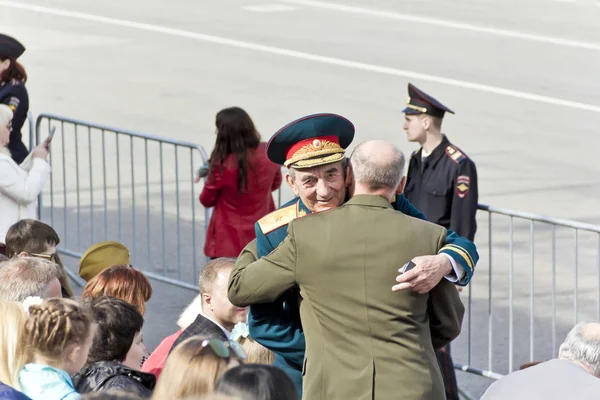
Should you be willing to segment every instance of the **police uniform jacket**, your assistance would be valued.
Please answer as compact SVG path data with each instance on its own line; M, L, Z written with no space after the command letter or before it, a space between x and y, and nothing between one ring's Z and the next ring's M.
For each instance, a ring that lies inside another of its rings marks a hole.
M452 283L443 279L430 293L421 295L410 291L391 292L391 284L397 275L398 266L417 256L437 253L445 244L446 230L442 227L395 212L387 200L379 196L360 195L352 198L344 205L333 210L294 220L289 224L287 237L275 251L250 265L247 261L255 257L251 249L243 251L231 275L228 292L231 303L240 306L273 301L291 288L298 287L301 295L300 312L306 340L306 354L303 371L303 397L312 400L425 399L445 399L444 388L434 349L445 345L459 335L464 308Z
M440 145L436 147L430 155L422 160L422 149L412 154L409 165L406 187L404 192L409 201L416 207L423 212L427 220L447 228L472 241L474 238L477 227L475 218L477 209L478 198L477 172L474 162L458 148L450 143L445 135Z
M17 164L21 164L28 155L28 150L22 141L22 134L21 130L27 119L29 108L29 102L28 93L23 82L15 81L4 82L0 84L0 103L8 106L13 110L12 129L10 136L10 140L8 147L11 153L13 159Z

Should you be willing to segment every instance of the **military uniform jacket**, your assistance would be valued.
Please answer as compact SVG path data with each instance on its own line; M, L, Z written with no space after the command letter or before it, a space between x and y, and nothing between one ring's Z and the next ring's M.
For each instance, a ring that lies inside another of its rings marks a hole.
M446 231L442 227L395 212L385 198L361 195L354 197L341 207L309 217L296 219L289 224L287 237L276 250L267 256L249 265L248 261L256 257L251 248L242 252L232 273L229 284L229 297L233 304L240 306L273 301L292 288L298 287L301 295L300 311L306 342L306 354L303 371L303 397L311 400L330 400L445 399L445 392L434 349L447 344L459 334L464 308L452 283L443 279L430 293L422 295L409 291L391 292L399 266L417 256L437 253L444 246Z
M411 156L408 170L406 187L404 192L409 201L423 213L427 219L455 232L459 235L473 241L476 231L476 214L478 202L478 194L477 173L475 165L461 150L451 144L445 135L443 140L423 162L422 157L422 148Z
M305 354L305 339L299 315L299 297L297 291L291 290L283 295L274 302L254 305L250 307L248 317L248 324L250 335L254 340L275 353L275 365L285 371L295 384L300 398L301 397L302 377L301 371ZM272 252L286 237L289 222L312 213L297 196L278 210L266 216L257 222L255 226L257 259L265 256ZM469 284L478 256L475 245L467 239L460 237L451 231L447 231L446 244L441 251L450 255L466 272L465 276L459 284L464 285ZM404 195L397 196L391 205L394 209L415 218L425 219L424 215L409 202Z
M29 100L27 91L24 83L17 81L13 81L0 84L0 103L9 106L13 112L12 127L8 148L14 161L18 164L22 163L28 155L28 150L22 141L22 135L21 131L24 124L27 119L29 108Z

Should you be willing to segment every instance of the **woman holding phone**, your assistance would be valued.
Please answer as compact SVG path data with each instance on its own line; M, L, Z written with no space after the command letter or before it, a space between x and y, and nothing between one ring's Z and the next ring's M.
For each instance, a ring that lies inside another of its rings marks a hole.
M29 107L29 101L28 94L25 84L27 80L27 74L24 68L17 60L25 51L25 47L15 39L7 35L0 34L0 103L5 104L10 108L14 115L12 123L12 131L8 148L10 150L12 158L17 164L21 164L28 155L28 148L23 144L21 130L27 118Z
M10 226L22 219L37 219L37 198L44 186L50 174L50 166L47 161L49 138L34 149L29 157L19 165L12 159L8 146L10 138L13 116L13 111L6 105L0 103L0 244L4 243L6 234Z

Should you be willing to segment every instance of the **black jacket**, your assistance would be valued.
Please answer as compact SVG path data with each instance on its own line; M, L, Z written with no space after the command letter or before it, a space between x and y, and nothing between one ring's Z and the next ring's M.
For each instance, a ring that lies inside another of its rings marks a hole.
M26 121L28 116L29 106L29 100L27 91L23 82L14 81L0 83L0 103L9 106L13 112L12 129L8 146L14 161L19 165L26 158L29 152L27 148L22 141L22 128Z
M118 390L149 398L156 383L156 379L154 375L131 369L116 361L100 361L86 367L73 377L73 382L76 389L81 394L93 392L99 392L111 390Z
M475 218L478 204L478 185L476 168L474 163L462 150L451 144L445 135L441 144L434 149L430 155L422 160L422 148L412 154L407 175L407 180L404 195L412 204L424 214L428 221L435 223L451 230L473 242L477 227Z
M226 341L228 340L228 338L220 327L210 320L199 314L193 323L188 326L176 340L172 346L170 352L179 344L185 340L193 336L201 336L209 338L217 338Z

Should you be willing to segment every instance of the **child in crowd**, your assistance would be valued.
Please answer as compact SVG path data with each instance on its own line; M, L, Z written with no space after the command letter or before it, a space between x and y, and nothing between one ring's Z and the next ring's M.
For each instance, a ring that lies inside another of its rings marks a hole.
M31 305L28 309L29 316L26 320L23 339L27 346L28 362L19 375L19 381L23 392L34 400L78 400L82 398L74 388L71 377L81 369L85 363L94 337L95 327L90 316L79 304L74 301L66 299L49 299L37 304Z

